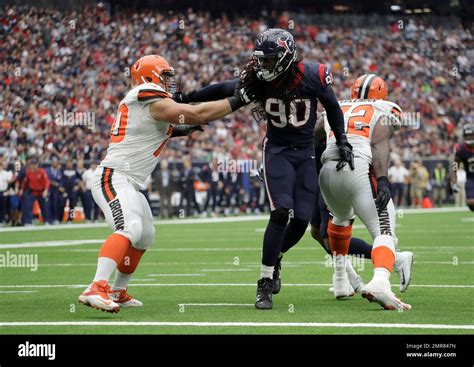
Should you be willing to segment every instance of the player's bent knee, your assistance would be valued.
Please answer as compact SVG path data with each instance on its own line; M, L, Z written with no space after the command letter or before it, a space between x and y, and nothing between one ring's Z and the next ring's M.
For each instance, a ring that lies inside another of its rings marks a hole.
M155 230L154 226L150 226L149 228L144 229L142 237L137 243L132 246L135 248L141 250L146 250L150 248L153 244L155 239Z
M282 208L278 208L276 209L270 213L270 221L274 222L276 224L281 226L285 226L288 222L289 216L289 210L287 209Z
M135 245L139 242L143 235L143 226L140 222L136 221L129 223L125 228L124 232L130 240L133 246L135 247Z

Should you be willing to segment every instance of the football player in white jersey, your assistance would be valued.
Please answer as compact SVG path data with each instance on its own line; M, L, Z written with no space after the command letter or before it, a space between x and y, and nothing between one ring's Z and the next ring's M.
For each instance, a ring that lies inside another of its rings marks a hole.
M321 158L323 165L319 178L323 196L332 214L332 219L328 225L329 241L334 260L333 291L336 298L342 298L354 294L346 270L346 265L349 243L352 236L352 223L356 213L368 229L373 239L371 256L374 267L374 275L372 280L362 288L362 296L372 302L376 302L386 309L408 310L411 306L400 301L392 292L389 280L394 264L397 241L395 233L395 209L391 199L388 177L389 141L394 131L402 125L402 111L398 105L387 100L388 92L386 83L379 77L369 73L358 78L352 87L351 100L341 101L340 105L344 115L346 133L355 157L355 170L348 169L344 162L340 160L335 139L326 120L325 125L327 140L327 147Z
M146 199L139 191L140 186L146 178L155 168L160 153L171 137L185 135L201 124L221 118L248 103L238 94L226 99L194 105L176 103L172 98L171 89L175 84L170 79L176 72L163 57L155 55L147 55L136 61L131 70L132 88L118 106L118 111L110 132L110 142L106 156L97 169L92 191L94 199L103 212L108 224L114 232L104 243L99 253L97 270L92 283L79 297L79 302L88 306L108 312L118 312L121 307L143 306L141 302L127 294L128 283L144 252L153 244L155 233L152 213ZM115 270L115 279L111 288L108 283L110 277Z

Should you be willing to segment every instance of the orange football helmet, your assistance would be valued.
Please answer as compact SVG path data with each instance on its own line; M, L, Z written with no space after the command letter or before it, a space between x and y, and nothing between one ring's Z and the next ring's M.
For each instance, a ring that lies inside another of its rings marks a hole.
M166 59L157 55L147 55L137 60L133 65L131 71L132 83L133 87L145 83L153 83L161 86L168 92L174 93L173 88L177 88L177 83L169 79L176 74L176 73L173 67L171 67Z
M351 87L351 99L380 99L387 100L388 96L388 88L386 84L383 79L374 74L366 74L359 77Z

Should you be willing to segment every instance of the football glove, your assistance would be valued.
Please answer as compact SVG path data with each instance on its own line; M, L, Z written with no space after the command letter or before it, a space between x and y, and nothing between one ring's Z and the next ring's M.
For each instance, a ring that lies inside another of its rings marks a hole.
M248 64L241 73L239 81L236 87L234 92L234 96L229 98L229 102L233 111L254 101L257 100L258 81L252 67Z
M174 93L173 98L174 101L178 103L190 103L191 101L191 96L194 92L195 91L189 93L185 93L179 92Z
M191 134L191 133L195 131L199 131L203 132L204 131L201 125L173 125L173 130L170 136L170 138L186 136Z
M390 189L390 184L387 177L386 176L382 176L377 179L377 196L375 200L375 203L379 213L381 213L386 207L391 198Z
M354 157L351 144L348 141L346 135L342 136L339 142L337 142L338 148L339 146L340 159L336 167L337 171L338 171L347 165L348 163L352 171L353 169L354 171Z

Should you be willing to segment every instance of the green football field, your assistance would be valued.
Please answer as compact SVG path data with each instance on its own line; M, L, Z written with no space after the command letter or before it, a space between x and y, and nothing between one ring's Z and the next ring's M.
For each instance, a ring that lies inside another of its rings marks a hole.
M111 231L105 227L44 228L40 230L0 231L0 254L4 259L21 254L37 255L39 266L35 272L28 268L0 267L0 334L37 334L54 333L79 334L269 334L474 334L474 214L467 212L418 213L399 212L397 233L401 250L412 250L416 255L411 286L401 298L414 307L406 312L385 311L377 304L371 303L357 295L350 299L337 301L329 291L332 269L326 265L325 253L307 232L304 238L283 260L282 292L275 296L273 310L256 310L253 305L260 264L261 243L266 219L203 223L200 219L192 223L179 219L172 223L161 222L156 225L156 244L145 255L130 286L130 293L145 304L141 309L123 309L117 314L108 314L77 304L77 298L94 275L98 249ZM372 276L371 261L358 261L354 266L366 283ZM357 221L353 235L369 240L368 232ZM398 277L394 273L391 279L394 291L398 294Z

